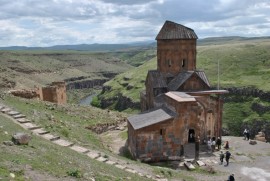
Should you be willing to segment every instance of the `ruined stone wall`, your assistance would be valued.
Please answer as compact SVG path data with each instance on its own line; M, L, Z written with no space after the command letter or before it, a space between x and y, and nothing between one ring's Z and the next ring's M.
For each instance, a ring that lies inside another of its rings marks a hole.
M158 40L157 43L157 59L158 67L157 69L163 73L165 73L169 72L175 75L180 72L183 71L195 70L196 68L196 40Z
M39 91L40 98L41 100L55 103L60 104L66 104L67 100L66 91L66 87L64 82L53 82L51 85L46 87L42 87Z
M67 102L66 90L66 86L64 82L57 82L55 83L56 82L52 83L52 86L56 86L56 97L57 101L56 99L57 104L66 104Z
M52 86L48 87L45 87L41 88L42 92L42 99L40 100L45 101L56 103L57 103L56 87L51 87Z
M38 94L37 94L36 90L31 90L22 89L18 90L11 90L8 92L15 96L29 99L38 98Z

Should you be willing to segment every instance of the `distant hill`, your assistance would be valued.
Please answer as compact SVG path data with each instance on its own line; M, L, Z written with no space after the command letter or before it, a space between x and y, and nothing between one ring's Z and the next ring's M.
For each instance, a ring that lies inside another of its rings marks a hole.
M86 51L96 52L113 51L126 50L136 48L136 49L141 48L141 49L155 46L156 45L152 42L135 42L137 43L123 44L88 44L68 45L58 45L46 47L36 47L18 46L0 47L0 50L57 50L67 50Z
M97 52L109 52L122 51L134 49L139 50L137 49L142 49L155 48L156 46L156 42L154 41L145 41L141 42L136 42L124 44L97 44L99 43L92 44L88 44L66 45L57 45L46 47L36 47L18 46L0 47L0 50L49 50L53 50L57 51L64 50L86 51ZM266 37L247 37L233 36L229 36L227 37L211 37L202 39L198 39L197 45L198 43L199 47L201 45L213 45L229 43L244 42L251 41L249 40L259 41L263 40L264 41L270 41L270 36Z
M234 43L247 42L251 40L254 41L270 41L270 36L266 37L247 37L233 36L229 36L227 37L211 37L202 39L198 39L197 45L198 43L199 47L201 45L214 45L219 44Z

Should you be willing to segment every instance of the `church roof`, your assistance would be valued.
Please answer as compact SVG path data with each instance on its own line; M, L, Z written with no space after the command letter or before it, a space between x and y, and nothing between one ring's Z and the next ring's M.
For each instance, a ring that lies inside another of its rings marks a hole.
M183 92L171 91L169 93L168 91L165 95L173 99L178 102L196 102L196 98L195 100L194 96L189 95Z
M186 27L180 24L175 23L170 21L166 21L158 34L156 38L156 40L174 39L198 39L197 35L196 34L193 29Z
M167 85L165 79L163 75L160 71L154 70L150 70L148 71L148 75L147 77L152 83L153 88L162 88L167 87Z
M128 117L128 121L132 126L134 129L135 130L136 130L159 123L164 121L169 120L175 117L176 113L164 106L163 107L155 109L149 110L151 111L144 112L140 114L131 116L132 117Z
M189 79L194 73L209 87L210 87L210 84L204 72L202 71L188 71L186 72L180 72L168 85L169 90L174 91L175 91Z

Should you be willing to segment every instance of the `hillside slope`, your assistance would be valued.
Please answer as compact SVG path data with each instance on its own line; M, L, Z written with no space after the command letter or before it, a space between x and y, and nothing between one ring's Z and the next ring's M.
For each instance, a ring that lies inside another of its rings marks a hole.
M79 52L73 51L61 51L63 52L47 51L0 51L0 83L1 87L13 87L17 88L34 87L34 85L44 85L52 82L53 81L63 81L61 80L77 77L85 77L91 79L100 78L104 78L104 74L112 73L117 74L126 71L132 67L126 63L122 60L114 56L104 53Z

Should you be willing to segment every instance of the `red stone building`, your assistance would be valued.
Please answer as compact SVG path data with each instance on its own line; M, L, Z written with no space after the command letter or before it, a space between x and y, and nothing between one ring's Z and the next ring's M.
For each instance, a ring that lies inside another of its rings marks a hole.
M190 142L194 142L194 138L199 136L201 140L206 140L210 137L221 137L222 113L223 102L218 95L228 92L223 90L211 90L209 81L203 71L196 70L196 46L197 36L193 30L185 26L168 21L166 21L156 38L157 42L157 70L149 70L145 83L146 89L141 95L141 105L142 113L128 118L128 146L133 157L145 161L178 160L183 153L184 145Z

